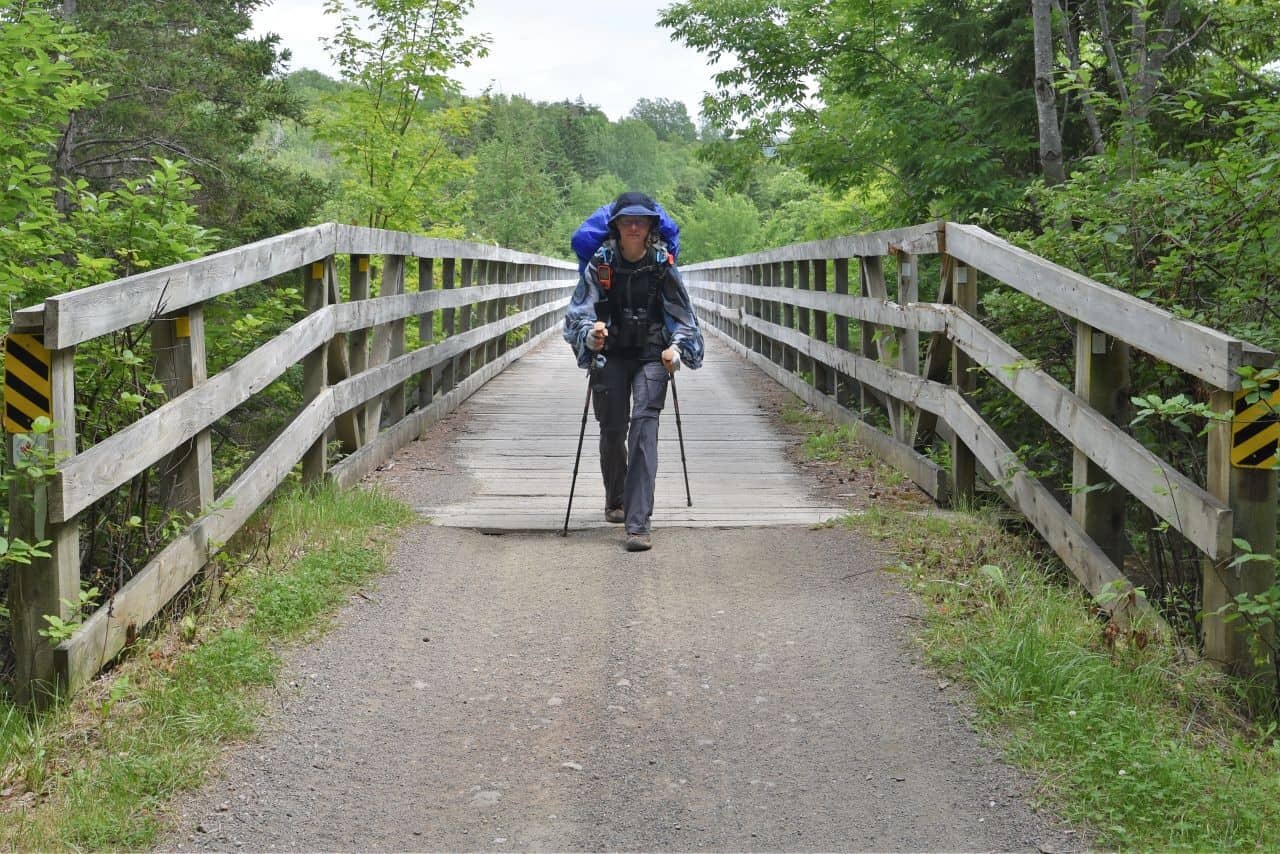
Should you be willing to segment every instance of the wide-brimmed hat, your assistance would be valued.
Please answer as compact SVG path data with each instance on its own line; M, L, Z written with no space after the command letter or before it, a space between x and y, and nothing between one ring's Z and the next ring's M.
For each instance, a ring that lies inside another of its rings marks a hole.
M627 192L618 196L611 209L608 222L612 226L618 218L624 216L644 216L659 219L659 214L656 204L652 198L642 193L636 192Z

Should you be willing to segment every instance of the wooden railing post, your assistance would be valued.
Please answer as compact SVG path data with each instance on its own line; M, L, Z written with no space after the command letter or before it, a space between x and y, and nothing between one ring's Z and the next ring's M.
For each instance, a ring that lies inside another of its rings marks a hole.
M522 264L517 268L516 280L522 282L529 282L537 279L537 270L533 265ZM516 306L520 312L528 310L533 304L529 293L519 297ZM534 337L541 332L536 322L529 327L529 336Z
M487 265L485 284L496 284L504 281L505 265L497 261L490 261ZM487 364L496 360L502 352L503 338L492 338L486 342L485 350L486 356L485 363ZM487 300L485 315L486 323L493 324L499 320L502 308L502 299L497 299Z
M764 354L764 346L763 335L757 330L753 329L749 333L749 346L751 350L759 354ZM754 286L761 286L765 285L764 264L753 264L750 269L750 283ZM751 317L764 318L763 305L763 300L753 297L748 299L747 312Z
M830 395L834 395L834 378L826 364L819 360L812 360L815 388L824 393ZM813 290L820 292L826 292L828 288L827 277L827 259L814 259L813 264ZM813 337L824 344L828 342L828 316L826 311L813 311Z
M745 348L749 348L749 335L741 320L748 312L749 302L745 296L738 295L729 297L729 305L737 311L738 319L731 322L730 327L733 338ZM723 268L718 271L717 281L729 283L743 283L742 268L735 267L733 268Z
M50 640L38 633L47 627L46 614L68 621L73 617L68 603L77 602L80 583L79 529L77 517L61 523L48 522L49 488L42 480L28 490L21 479L12 481L9 489L10 539L19 538L33 544L47 540L48 558L33 558L30 564L11 564L8 596L11 641L15 656L15 685L17 702L45 705L62 693L67 683L67 669ZM28 386L38 394L47 382L46 415L53 422L52 432L44 435L16 431L28 425L15 425L6 411L5 423L11 461L16 461L36 451L50 455L55 462L75 454L76 430L74 399L74 347L52 351L44 350L41 336L22 336L28 343L33 362L16 367L12 341L6 371L30 370Z
M434 381L437 371L432 367L428 367L423 373L420 379L417 397L417 407L422 410L433 400ZM434 311L428 311L418 315L419 346L431 345L434 341ZM432 290L434 286L434 258L419 258L418 290L423 292Z
M897 333L874 323L864 321L860 323L861 337L861 354L866 358L901 367L901 340ZM888 301L888 295L882 256L867 256L862 259L862 296ZM864 410L870 410L872 401L882 402L890 423L890 432L898 441L903 441L902 420L902 405L897 399L887 394L873 394L864 394L862 401ZM896 357L893 351L895 347L899 348Z
M897 257L897 303L903 306L919 301L918 257L905 252L898 252ZM897 367L907 373L918 376L921 370L919 334L918 330L909 327L898 331L897 336L898 344ZM915 423L918 413L909 406L901 405L896 439L904 444L911 445L915 434Z
M718 325L721 330L738 343L742 344L742 325L727 318L721 318L717 315ZM716 302L740 313L744 302L741 297L731 293L722 293L716 290ZM732 282L737 279L735 271L725 268L710 271L710 279L717 284Z
M787 294L780 306L781 310L781 325L791 331L796 328L796 310L791 296ZM795 262L785 261L778 265L781 269L781 277L780 286L788 290L794 290L796 286L795 267ZM796 349L788 345L784 345L782 354L782 367L789 373L797 372L799 364L798 353Z
M953 502L966 502L971 500L975 493L976 483L976 461L972 450L951 430L951 449ZM976 315L978 299L978 270L955 261L951 266L951 287L952 303L961 310L971 315ZM975 362L954 342L951 346L952 352L952 386L962 395L971 395L977 388L977 378L973 371Z
M1112 421L1118 421L1124 412L1129 390L1129 345L1082 322L1077 322L1075 346L1075 390L1092 408ZM1072 515L1117 567L1122 567L1126 549L1125 518L1126 492L1080 450L1073 449Z
M372 274L370 255L360 255L350 256L349 300L354 303L369 299ZM348 337L350 371L353 377L369 369L369 331L365 329L352 330ZM357 431L362 445L376 436L376 428L372 434L366 429L368 406L363 404L355 410L355 420L358 425Z
M858 292L860 296L867 297L871 295L870 281L874 275L883 278L881 259L877 256L867 256L858 258L858 273L859 277ZM859 354L868 359L877 359L877 354L875 337L876 325L866 321L859 321ZM858 385L858 398L859 406L864 416L871 411L879 399L872 390L863 384ZM845 290L840 292L848 292L847 284Z
M455 366L461 381L473 372L472 357L472 349L469 349L455 360ZM476 307L472 301L460 309L459 326L459 331L464 333L473 328L473 317ZM474 261L470 258L462 258L461 263L461 285L463 289L470 288L474 281Z
M796 285L799 290L808 292L810 288L810 263L806 261L792 262L796 269ZM806 376L810 384L818 388L814 369L815 363L812 357L807 355L802 355L799 360L798 368L799 372ZM798 331L807 338L811 335L811 310L807 308L798 308L797 325Z
M327 339L303 359L303 400L308 403L324 392L327 386L328 343ZM327 303L327 287L324 262L314 262L305 270L304 305L307 313L314 313L323 309ZM302 471L304 483L318 483L323 479L327 466L326 440L323 435L304 453Z
M447 393L456 387L458 381L457 370L458 360L456 357L446 361L442 366L441 394ZM455 286L456 259L452 257L444 257L442 261L442 289L451 291ZM442 309L442 332L446 339L452 337L456 332L457 319L456 321L457 310L452 307Z
M334 425L340 452L346 456L355 452L363 445L363 407L336 415ZM352 372L348 339L345 333L336 333L330 343L328 350L328 382L332 385L351 377ZM326 261L327 304L336 306L343 302L337 280L336 258L330 256Z
M375 368L386 363L394 350L393 340L399 336L401 350L403 350L403 319L378 325L374 330L369 355L369 368ZM371 400L366 409L365 435L368 442L377 437L381 429L384 397L387 401L391 421L399 420L389 402L399 394L401 418L403 414L403 389L399 388ZM383 257L383 266L378 296L401 295L404 291L405 255L388 255Z
M404 418L407 410L406 385L402 384L394 387L387 395L388 421L393 424ZM405 334L406 321L402 318L393 321L388 325L389 339L388 360L393 360L404 354L406 345ZM396 294L403 294L406 289L405 285L407 260L405 256L395 256L397 274L394 284ZM391 291L384 289L383 295L390 295Z
M1214 562L1206 558L1203 563L1203 637L1205 657L1231 673L1255 678L1267 685L1274 686L1275 666L1268 653L1259 662L1254 651L1268 651L1275 638L1275 626L1255 627L1243 618L1228 622L1220 611L1242 593L1256 594L1270 589L1276 580L1275 566L1265 561L1249 561L1231 568L1228 560ZM1210 423L1208 442L1207 491L1229 504L1233 515L1232 536L1248 542L1253 553L1275 556L1277 544L1277 470L1239 468L1231 465L1231 415L1235 410L1233 393L1215 389L1210 396L1211 409L1226 418ZM1250 639L1255 638L1255 646L1251 649Z
M855 397L852 379L842 372L836 372L834 379L837 401L841 406L850 407L854 404ZM837 294L845 295L849 294L849 259L844 257L834 259L834 289ZM850 317L836 314L835 319L835 343L837 348L844 351L850 351ZM865 409L865 398L858 403Z
M518 281L518 269L512 264L505 262L500 262L498 266L499 273L496 281L503 283L510 283ZM510 302L510 298L500 298L494 301L494 309L492 313L494 320L500 320L508 315ZM495 358L499 358L509 350L509 334L505 334L496 339Z
M473 314L476 329L482 327L490 321L490 312L492 305L492 301L477 301L473 306ZM482 342L472 349L473 359L473 371L480 370L489 360L491 339ZM475 279L472 284L482 288L491 282L491 263L487 260L478 260L475 269Z
M777 265L763 263L760 267L760 280L765 288L769 288L768 297L760 302L760 316L771 323L776 323L778 302L774 302L772 290L777 284L773 277L773 271ZM778 340L762 333L762 339L760 339L760 350L766 359L777 365L778 359Z
M769 320L776 325L783 325L785 295L781 291L783 284L783 263L775 262L769 265L770 271L770 284L777 292L769 303L770 309ZM780 341L773 340L771 348L771 359L776 365L785 366L788 362L788 347Z
M723 282L742 283L742 268L724 268L718 271L717 281ZM745 348L749 346L749 338L744 326L741 322L734 321L731 325L731 329L734 339ZM748 301L745 296L732 296L730 300L730 305L737 310L739 320L747 313Z
M204 316L203 305L193 305L182 312L155 320L151 333L156 378L171 399L207 380L207 369ZM173 512L196 514L213 503L214 494L210 432L206 429L201 431L161 463L159 489L161 503Z

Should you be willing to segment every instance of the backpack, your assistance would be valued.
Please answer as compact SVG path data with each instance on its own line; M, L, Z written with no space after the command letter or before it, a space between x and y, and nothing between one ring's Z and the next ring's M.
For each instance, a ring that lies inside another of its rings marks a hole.
M608 220L613 203L611 202L600 207L583 222L574 233L571 240L572 247L579 260L579 271L581 275L590 259L609 236ZM659 234L668 247L673 260L678 259L679 239L679 227L660 204L655 203L655 207L659 213Z

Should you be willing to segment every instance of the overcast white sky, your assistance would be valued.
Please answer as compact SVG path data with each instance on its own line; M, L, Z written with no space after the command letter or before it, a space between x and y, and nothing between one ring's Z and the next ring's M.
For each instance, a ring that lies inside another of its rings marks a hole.
M674 0L625 0L618 2L591 0L477 0L464 25L469 33L485 32L491 36L490 55L468 68L456 69L451 76L460 82L467 94L475 95L491 84L495 92L550 102L579 97L600 107L613 121L627 115L639 98L667 98L684 102L696 124L702 95L711 88L712 70L700 54L671 41L670 31L657 27L658 12ZM333 19L324 15L322 0L275 0L254 15L255 33L276 32L293 55L289 70L312 68L337 77L319 39L333 34Z

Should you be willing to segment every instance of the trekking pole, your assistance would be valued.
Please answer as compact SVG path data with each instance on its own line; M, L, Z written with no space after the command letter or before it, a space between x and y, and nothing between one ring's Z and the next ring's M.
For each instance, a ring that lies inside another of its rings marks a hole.
M595 369L593 367L588 370L588 378L587 389L582 418L580 433L568 502L563 528L559 535L566 538L576 481L579 469L580 457L584 439Z
M684 481L686 489L687 506L691 507L692 503L688 475L687 465L683 440L680 411L674 373L670 375L670 380L678 434L681 459L684 476Z

